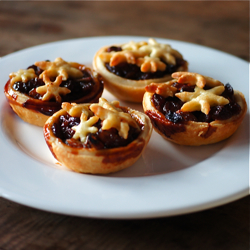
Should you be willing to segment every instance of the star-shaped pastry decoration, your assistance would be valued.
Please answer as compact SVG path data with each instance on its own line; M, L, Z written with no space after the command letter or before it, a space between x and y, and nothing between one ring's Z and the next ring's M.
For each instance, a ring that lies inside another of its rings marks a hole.
M76 126L71 127L73 128L71 129L75 131L73 138L77 140L78 138L83 143L85 142L88 134L92 133L96 133L98 130L98 128L94 126L93 125L97 123L99 119L99 117L95 116L93 116L88 119L88 115L87 117L85 113L82 113L80 117L80 124Z
M223 84L221 82L210 77L204 76L197 73L187 72L174 72L171 76L176 79L178 83L189 84L198 86L200 88L204 88L205 86L212 87L219 86L223 86Z
M92 113L86 105L87 104L80 104L64 102L62 104L62 109L63 109L71 116L76 117L80 117L83 112L87 117L93 116L93 111Z
M182 58L182 55L177 51L173 49L170 45L166 44L161 44L157 42L153 38L149 39L149 43L146 45L140 47L139 50L142 51L147 52L147 54L151 57L158 58L163 60L168 63L172 65L175 65L176 63L176 57L178 58Z
M173 55L178 58L183 58L181 53L180 53L176 50L172 48L169 44L165 44L159 43L155 40L156 39L150 38L148 43L150 44L148 45L152 45L157 46L161 48L163 48L167 51Z
M136 57L134 52L130 51L122 51L120 52L114 53L110 60L110 66L115 66L122 62L126 62L131 64L135 64L136 62Z
M170 96L173 97L177 90L178 89L172 86L172 84L176 81L168 81L170 82L162 83L151 83L151 84L146 86L145 89L147 92L154 93L158 94L166 98L166 97Z
M83 73L78 69L74 67L76 63L72 63L64 61L62 58L58 57L59 58L56 58L54 62L47 61L43 61L35 62L35 65L45 71L38 77L42 78L45 73L51 78L58 77L56 76L61 75L63 76L62 80L66 80L69 78L67 77L77 78L81 78L83 75Z
M146 45L141 48L142 51L147 51L150 57L157 58L161 59L168 63L172 65L176 65L176 62L175 57L168 52L165 51L165 49L154 47L155 46Z
M174 72L171 76L174 78L176 78L178 83L181 83L195 85L199 87L200 88L204 88L204 87L206 84L206 79L201 75L197 73L185 72Z
M117 110L117 108L116 107L112 105L110 109L109 108L105 108L105 104L106 106L108 104L106 102L103 106L99 104L91 104L90 106L90 110L103 121L102 126L102 130L107 130L111 128L115 128L118 130L118 134L125 139L127 139L129 130L129 125L130 125L138 129L139 129L139 126L133 118L127 113Z
M99 58L105 63L109 63L112 57L115 53L114 51L110 52L103 52L99 54Z
M119 101L116 100L111 102L108 102L105 98L101 97L100 99L99 97L99 101L98 105L106 109L114 111L122 112L122 111L119 107L120 104Z
M68 88L64 87L59 87L62 82L62 81L63 76L61 75L57 76L57 77L54 82L52 82L47 74L43 74L43 80L45 84L44 86L39 86L41 87L36 88L36 92L44 96L42 98L43 101L47 101L53 98L55 98L57 102L61 102L61 95L65 95L71 92Z
M221 86L224 84L218 80L212 78L207 76L204 76L204 77L206 80L206 86L210 87Z
M142 72L156 72L157 70L162 71L164 71L166 68L166 64L162 63L159 58L147 57L148 56L142 58L138 58L136 63L140 68Z
M26 82L37 77L33 68L29 68L31 69L24 69L26 70L21 69L16 72L11 73L9 76L11 79L11 83L14 83L18 81Z
M147 45L147 42L144 41L138 42L131 41L121 46L123 50L131 50L135 51L139 49L141 46L146 45Z
M130 64L135 64L140 67L142 72L156 72L157 70L164 71L166 68L166 64L161 61L162 60L172 65L176 65L176 58L182 58L182 55L177 51L173 49L170 45L157 43L154 39L150 38L148 43L144 41L140 42L136 42L132 41L121 46L123 51L102 52L99 56L104 63L110 62L110 66L115 66L122 62L126 62Z
M111 66L115 66L119 64L119 63L126 62L131 64L135 64L138 57L142 57L145 56L145 52L131 51L123 50L125 51L113 52L115 51L109 52L104 52L99 55L99 56L103 62L108 63L109 61L110 65Z
M114 53L113 53L110 59L110 66L115 66L119 64L119 63L126 62L130 64L136 64L137 60L137 58L145 56L145 54L144 52L134 51L122 51Z
M185 102L183 106L181 107L181 111L186 112L200 111L206 114L206 116L209 112L211 106L221 105L225 105L229 103L229 100L221 96L220 96L223 92L225 88L223 87L225 86L218 86L211 89L207 90L202 89L196 86L194 92L180 92L175 94L178 98L184 102Z
M118 131L119 135L125 139L127 138L129 130L129 125L133 126L134 127L139 128L137 123L133 120L129 114L121 112L109 110L97 105L91 105L90 109L102 120L103 120L102 128L103 130L107 130L111 128L116 128Z

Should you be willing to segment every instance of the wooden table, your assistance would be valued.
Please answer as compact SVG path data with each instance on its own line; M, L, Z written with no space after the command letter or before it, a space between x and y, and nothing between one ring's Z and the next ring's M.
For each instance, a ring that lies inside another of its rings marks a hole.
M151 1L139 2L111 1L80 1L72 2L68 1L56 2L10 2L0 2L0 57L15 51L36 45L59 40L81 37L115 35L127 35L157 37L179 40L208 46L232 54L245 60L249 61L249 1L195 1L191 2ZM137 220L110 220L86 218L81 218L50 213L34 209L0 198L0 250L28 249L35 250L45 249L68 250L81 249L92 250L113 249L117 250L162 249L194 249L245 250L249 249L249 196L231 203L208 210L185 215L164 218Z

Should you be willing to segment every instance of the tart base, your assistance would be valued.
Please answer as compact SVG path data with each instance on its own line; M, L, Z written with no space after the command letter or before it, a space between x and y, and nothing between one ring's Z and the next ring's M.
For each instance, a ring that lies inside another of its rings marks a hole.
M33 125L42 127L50 116L45 115L35 110L28 109L17 104L10 103L10 105L14 112L25 122L29 123Z
M12 86L13 85L9 79L5 86L4 91L6 97L10 105L15 113L24 121L33 125L43 127L45 123L50 116L49 113L44 112L44 113L39 112L40 108L43 107L52 112L52 110L59 110L61 107L61 103L51 102L32 98L27 95L13 89ZM82 97L82 98L73 101L71 102L78 103L92 103L97 102L101 96L103 92L104 87L102 78L98 75L95 75L95 81L96 83L92 92L88 95ZM92 72L88 69L85 69L90 72Z
M50 150L56 159L63 165L72 170L76 172L82 173L99 174L106 174L119 171L128 167L134 164L140 157L151 136L152 130L152 126L149 118L144 114L140 112L130 109L128 109L128 113L138 122L143 124L143 128L138 138L126 146L117 148L105 149L97 150L93 148L74 148L67 145L60 139L55 136L52 131L52 126L57 119L58 119L60 115L66 114L66 111L62 110L59 111L49 118L45 124L43 129L44 133L45 140Z
M121 100L126 101L138 103L142 102L145 91L145 87L153 82L160 83L168 81L172 79L171 74L164 76L166 77L152 79L142 80L132 80L123 78L116 75L107 70L104 63L100 58L99 55L106 50L109 46L105 46L98 51L95 55L93 61L93 67L95 71L102 75L104 82L104 86L108 91ZM188 64L186 61L186 64L180 67L179 67L177 71L188 71Z
M145 113L150 117L154 130L158 133L165 139L172 142L182 145L197 146L211 144L219 142L226 139L232 135L238 128L242 122L247 110L247 105L243 94L238 91L234 91L236 100L242 109L239 115L238 115L226 120L217 120L210 123L200 122L196 122L190 121L184 124L175 124L166 119L164 115L155 108L151 100L153 95L153 93L146 92L143 99L143 108Z

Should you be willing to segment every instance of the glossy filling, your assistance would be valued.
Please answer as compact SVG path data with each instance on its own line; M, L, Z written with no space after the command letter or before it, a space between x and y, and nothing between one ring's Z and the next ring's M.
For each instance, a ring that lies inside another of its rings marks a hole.
M190 112L185 112L179 111L184 103L180 99L176 97L169 97L165 98L162 96L155 93L152 98L153 103L156 109L163 113L167 119L175 124L182 124L189 121L201 122L205 122L209 123L216 120L225 120L230 118L233 116L238 115L241 111L240 105L235 102L234 91L229 83L225 85L225 89L221 96L225 97L229 100L229 104L222 106L213 106L210 111L208 115L207 115L200 111ZM194 92L195 86L184 84L176 83L172 85L178 89L177 93L178 92L184 92L182 91L190 92Z
M120 77L133 80L142 80L160 78L165 77L163 76L171 74L176 71L177 71L178 68L184 65L185 65L186 61L182 59L178 58L176 58L176 65L170 65L163 61L162 62L167 65L166 69L165 71L147 72L141 72L140 67L134 64L125 63L121 63L115 66L110 66L109 63L105 63L106 68L112 73L115 74ZM107 52L116 51L122 51L122 48L113 46L112 46L107 49Z
M85 70L81 70L83 73L83 77L78 79L76 79L70 78L60 84L60 87L66 87L71 90L71 92L65 96L61 96L62 98L62 102L70 102L81 98L89 94L93 88L95 84L95 82L89 72ZM35 89L36 88L45 84L42 79L39 79L38 77L33 79L26 82L23 82L19 81L14 83L12 87L14 89L35 99L39 99L40 100L42 99L42 95L38 94ZM35 71L36 75L40 75L43 71L38 67L34 65L31 66L27 68L33 68ZM55 102L55 100L51 98L50 102Z
M26 82L18 81L14 83L11 87L15 90L30 97L32 97L22 104L21 105L26 108L34 110L48 116L50 116L61 109L61 102L76 102L76 103L83 102L94 102L101 94L103 90L103 83L101 78L98 78L98 84L93 77L90 69L86 68L79 69L83 72L83 77L78 79L74 79L70 78L60 84L60 87L66 87L72 91L69 94L62 96L61 95L62 101L57 103L54 98L48 101L42 101L42 95L36 92L37 87L45 85L42 79L40 79L37 77ZM34 65L27 68L34 68L36 75L40 75L43 71L38 67ZM5 86L6 90L10 84L10 79ZM11 98L14 98L13 94ZM51 79L53 81L55 80Z
M129 138L125 139L119 135L117 129L113 128L106 130L101 129L102 125L102 121L100 119L94 126L98 128L98 132L94 133L90 133L87 137L86 141L83 143L79 140L72 138L75 132L71 127L79 125L80 121L80 117L73 117L68 114L66 115L61 115L58 121L52 125L52 131L54 135L62 140L66 144L72 147L77 148L94 148L99 150L102 149L106 149L126 146L133 141L139 136L140 132L134 128L135 127L130 126L128 137Z

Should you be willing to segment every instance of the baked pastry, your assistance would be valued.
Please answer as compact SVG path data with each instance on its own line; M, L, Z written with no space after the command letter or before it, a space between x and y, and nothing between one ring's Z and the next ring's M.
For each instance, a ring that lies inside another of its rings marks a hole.
M56 58L54 62L48 61L42 61L36 62L31 66L24 70L22 69L9 75L10 78L5 86L4 92L10 105L16 114L25 121L34 125L43 126L45 122L52 114L61 109L62 102L69 102L82 103L97 102L103 91L103 82L100 76L89 68L81 64L74 62L67 62L60 58Z
M150 138L152 131L152 126L149 118L144 113L125 107L119 106L119 101L108 102L105 98L100 98L99 103L91 104L77 104L63 103L61 110L57 112L48 119L44 126L44 136L47 144L55 158L63 165L76 172L96 174L105 174L117 171L128 167L137 161Z
M143 99L143 107L144 111L151 119L154 129L167 140L183 145L191 145L195 146L215 143L225 139L232 135L240 125L246 113L247 105L243 94L233 89L230 84L224 85L219 81L212 78L195 73L183 72L176 72L172 74L173 80L160 84L153 83L146 87L146 92Z
M164 82L171 79L171 73L178 71L188 71L188 64L180 53L167 44L161 44L152 38L147 42L136 42L132 41L121 45L107 46L103 47L95 54L93 62L93 67L97 72L101 74L104 79L104 86L107 90L118 98L122 100L141 103L142 101L146 86L153 82Z

